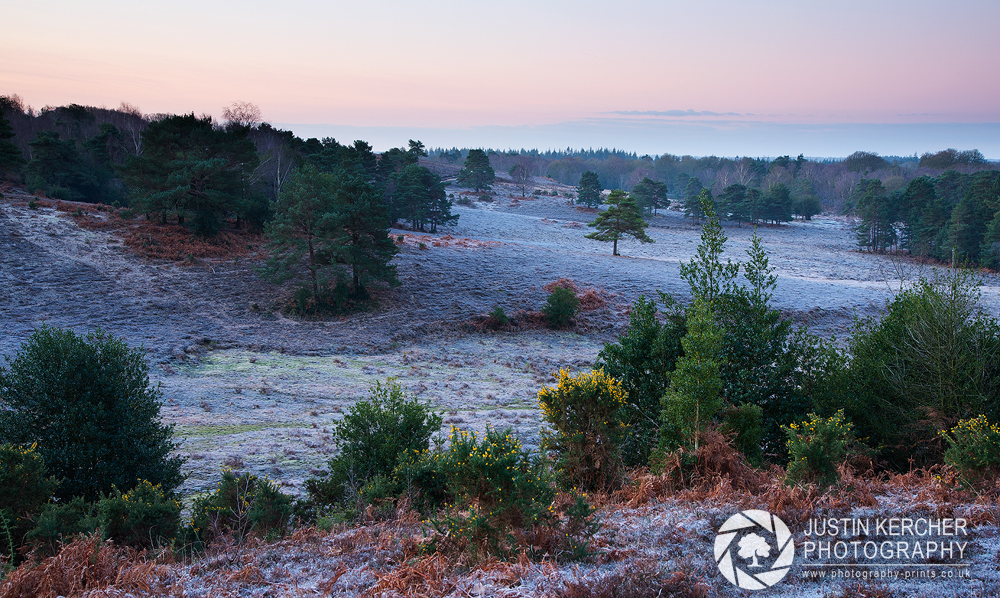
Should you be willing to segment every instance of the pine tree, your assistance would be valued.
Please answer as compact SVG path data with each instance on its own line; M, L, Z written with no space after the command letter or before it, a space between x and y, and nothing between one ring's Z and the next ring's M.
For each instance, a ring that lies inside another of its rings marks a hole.
M699 197L701 208L706 218L696 256L689 262L680 266L681 277L689 284L692 296L703 298L710 304L715 302L721 295L733 293L734 281L739 272L739 263L735 264L728 260L724 265L721 258L727 238L720 224L714 208L714 203L709 196L707 189L703 189Z
M7 176L13 176L25 162L20 151L9 139L13 138L15 134L10 122L0 109L0 177Z
M603 189L598 176L596 172L590 171L586 171L581 176L577 189L578 194L577 203L585 205L594 209L601 204L601 193Z
M493 182L495 181L495 172L490 163L489 158L483 150L479 149L474 149L469 151L464 167L459 173L457 177L458 184L466 187L470 187L479 192L489 191Z
M335 226L343 235L338 253L349 266L352 274L352 295L358 298L368 298L366 287L372 281L382 281L394 286L398 284L395 265L389 263L399 250L390 238L387 223L388 219L384 203L373 185L357 177L341 177L336 180L335 207Z
M627 235L643 243L650 243L655 242L643 232L647 226L640 213L639 209L624 191L616 190L611 193L607 200L609 207L587 226L594 227L598 230L585 236L590 239L601 241L613 241L613 255L619 255L617 248L618 241Z

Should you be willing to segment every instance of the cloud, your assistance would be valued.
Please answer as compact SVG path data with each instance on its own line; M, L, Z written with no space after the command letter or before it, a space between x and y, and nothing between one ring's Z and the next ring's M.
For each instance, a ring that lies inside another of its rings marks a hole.
M647 111L639 111L635 110L625 111L615 111L605 112L605 114L612 114L628 116L663 116L668 117L713 116L747 116L742 114L733 112L721 113L710 111L696 111L691 108L686 110Z

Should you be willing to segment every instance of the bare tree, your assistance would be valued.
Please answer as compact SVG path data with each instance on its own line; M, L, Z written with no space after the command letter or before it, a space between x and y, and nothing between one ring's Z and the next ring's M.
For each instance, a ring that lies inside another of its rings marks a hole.
M228 125L253 129L262 122L262 114L260 108L253 103L241 101L235 101L228 107L224 107L222 114Z

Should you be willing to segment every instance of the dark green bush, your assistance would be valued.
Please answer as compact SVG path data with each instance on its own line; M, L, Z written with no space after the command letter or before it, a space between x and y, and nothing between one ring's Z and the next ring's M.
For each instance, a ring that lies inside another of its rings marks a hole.
M98 511L95 503L88 502L81 497L75 497L70 500L58 503L52 502L45 504L40 510L36 525L26 536L26 542L45 549L49 554L55 554L58 550L61 541L83 533L89 533L101 528L101 523Z
M292 498L280 492L276 485L269 480L245 473L237 477L231 470L225 470L216 491L195 501L191 522L191 530L200 541L207 542L220 535L232 535L238 541L253 533L269 538L281 535L287 530L292 512Z
M900 293L889 303L884 317L858 319L850 345L849 392L843 404L848 417L857 425L858 436L868 438L869 446L881 448L881 456L898 469L909 467L912 458L918 466L941 461L945 447L938 431L952 427L960 420L984 415L992 421L1000 420L1000 324L978 307L979 292L977 282L970 274L960 274L931 281L924 279Z
M669 387L670 374L675 368L677 359L684 354L681 341L686 333L686 321L683 309L668 295L659 293L664 309L658 316L655 299L647 300L641 295L632 306L628 328L616 343L607 343L599 354L597 366L603 369L606 374L620 381L627 395L627 404L620 417L628 425L622 443L621 457L624 465L634 467L645 465L648 461L651 449L658 443L660 400Z
M746 458L749 463L755 466L760 466L763 462L763 455L761 444L764 432L763 425L763 411L760 406L750 403L746 403L737 407L729 408L724 414L724 421L719 431L732 436L734 445Z
M1000 471L1000 425L993 423L983 414L977 417L959 421L950 431L941 431L940 435L947 441L948 447L944 453L944 461L954 467L966 478L975 481L983 479L995 479L996 473Z
M558 329L567 325L577 313L579 305L579 300L575 293L571 290L563 287L556 287L548 297L546 304L542 309L542 311L546 317L550 327Z
M380 476L391 479L402 454L428 450L431 436L440 430L442 418L439 414L432 412L429 406L407 396L401 386L392 378L384 384L377 382L371 387L368 400L357 402L334 427L332 435L340 453L329 461L329 477L308 479L306 486L312 500L318 505L331 505L353 497L373 478Z
M49 499L58 485L58 480L48 476L44 460L37 450L37 445L19 446L8 444L0 444L0 511L6 513L7 522L15 547L20 546L26 533L33 527L30 519Z
M493 326L500 328L508 326L510 322L510 320L501 306L497 305L488 315Z
M168 544L175 536L179 528L181 506L179 501L175 500L159 486L143 480L135 488L123 494L116 488L110 496L104 498L97 503L97 509L105 538L113 540L117 544L145 548L151 548Z
M150 384L144 353L141 349L131 349L121 340L99 330L82 337L72 331L43 326L25 342L6 370L0 367L0 402L7 406L0 413L0 437L7 442L22 444L36 443L49 471L61 482L55 493L61 498L81 496L92 501L116 487L131 488L140 480L148 480L170 492L182 482L182 457L173 457L172 426L162 424L160 418L161 392Z

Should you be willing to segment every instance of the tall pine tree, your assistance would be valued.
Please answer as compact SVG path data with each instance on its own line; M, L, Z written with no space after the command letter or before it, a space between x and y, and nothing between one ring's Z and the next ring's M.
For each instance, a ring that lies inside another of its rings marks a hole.
M596 231L587 235L586 238L606 242L613 241L613 255L619 255L617 247L618 241L626 236L630 236L642 243L650 243L655 242L643 232L647 226L640 213L638 206L628 196L624 191L616 190L611 192L606 202L610 206L587 226L596 227Z

